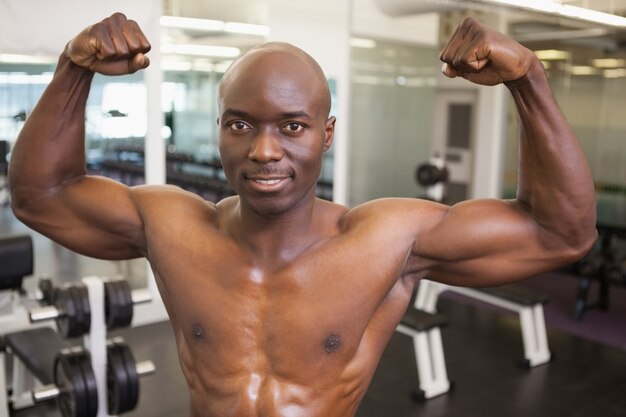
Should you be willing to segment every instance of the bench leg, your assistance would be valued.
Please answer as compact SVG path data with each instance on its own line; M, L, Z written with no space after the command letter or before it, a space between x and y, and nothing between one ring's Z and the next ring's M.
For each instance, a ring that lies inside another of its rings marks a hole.
M10 399L13 409L17 410L30 407L34 404L31 393L33 388L36 386L37 382L36 378L30 373L22 361L15 357L14 357L12 362L13 366L12 393Z
M548 345L542 304L538 304L533 306L520 309L519 314L522 333L525 362L525 366L532 367L546 363L551 360L551 354Z
M425 332L416 332L413 337L414 347L416 358L420 392L423 398L428 399L445 393L449 391L450 385L447 374L441 338L440 329L437 327Z
M419 283L414 304L414 309L425 311L431 313L436 313L436 309L437 303L440 293L444 291L447 287L446 285L425 279L421 279Z

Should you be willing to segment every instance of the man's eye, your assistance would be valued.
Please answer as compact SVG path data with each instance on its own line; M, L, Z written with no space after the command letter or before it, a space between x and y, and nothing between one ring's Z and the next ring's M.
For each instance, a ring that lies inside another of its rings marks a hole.
M249 128L249 125L242 121L234 121L229 124L229 126L232 130L237 131L241 131L246 129Z
M304 128L304 126L303 125L299 123L293 122L294 123L289 123L285 126L284 130L285 130L290 133L293 133L302 131Z

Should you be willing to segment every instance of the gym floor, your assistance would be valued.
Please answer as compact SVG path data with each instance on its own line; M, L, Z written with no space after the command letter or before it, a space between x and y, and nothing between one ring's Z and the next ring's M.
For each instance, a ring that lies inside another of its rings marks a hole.
M518 318L512 314L443 294L438 304L439 310L448 317L449 324L441 331L449 376L455 385L451 393L422 402L411 400L411 393L417 386L415 359L411 339L398 333L393 336L357 415L361 417L394 417L411 416L430 417L449 416L514 417L519 416L626 417L626 346L616 346L552 327L547 313L548 341L556 359L551 363L528 370L516 366L522 355L522 344ZM186 417L188 413L187 393L169 323L164 322L115 332L130 345L137 360L151 359L157 367L157 374L141 380L142 395L137 410L125 415L135 417ZM134 286L140 286L145 279L145 265L142 261L116 264L79 257L35 234L36 274L48 274L57 281L62 277L73 280L81 276L92 274L106 275L123 274L129 277ZM0 209L0 235L26 232L25 228L13 218L9 209ZM40 407L16 413L18 417L59 417L53 407ZM626 332L626 316L622 316L608 332Z

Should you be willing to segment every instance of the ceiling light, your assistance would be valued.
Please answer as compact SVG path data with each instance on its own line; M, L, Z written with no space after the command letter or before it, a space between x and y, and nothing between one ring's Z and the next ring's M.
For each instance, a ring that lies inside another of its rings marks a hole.
M593 59L592 61L592 65L597 68L616 68L623 67L626 65L626 61L623 59L605 58L601 58L603 59Z
M59 58L40 56L35 56L15 54L0 54L0 62L4 63L25 64L55 64Z
M239 48L209 45L191 44L163 44L161 47L161 53L166 54L172 54L215 57L232 58L239 56L241 52Z
M225 23L221 21L205 19L171 16L160 16L160 24L165 27L196 30L203 31L220 31L224 30Z
M542 61L557 60L569 60L571 55L568 51L556 50L552 49L550 50L542 50L534 51L535 55Z
M223 30L226 32L232 33L252 35L263 36L269 36L270 30L268 26L253 24L233 22L226 22Z
M602 24L617 27L626 27L626 18L620 16L586 8L574 6L566 4L561 4L553 1L541 0L490 0L485 3L493 3L546 13Z
M372 40L373 39L359 38L351 38L350 41L350 46L354 47L363 48L375 48L377 45L376 41Z
M616 69L604 70L602 75L606 78L615 78L626 77L626 69L620 68L621 69Z
M268 26L253 24L234 22L225 22L217 20L172 16L161 16L160 21L161 26L169 28L182 29L210 32L225 32L239 34L262 36L269 36L270 30Z
M566 16L612 26L622 27L626 27L626 18L620 16L599 11L570 5L562 5L559 14Z
M570 73L573 75L594 75L599 73L598 69L590 66L575 65L570 67Z

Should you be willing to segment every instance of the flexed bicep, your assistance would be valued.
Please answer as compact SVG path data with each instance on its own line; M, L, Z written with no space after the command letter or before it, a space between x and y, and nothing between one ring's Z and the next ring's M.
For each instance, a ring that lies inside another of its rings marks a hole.
M470 286L490 286L508 283L563 266L571 260L560 244L560 238L538 225L526 208L517 201L497 200L470 200L445 209L432 227L422 232L415 241L413 251L415 255L428 259L430 264L430 275L432 279L455 285Z
M124 185L104 177L81 176L56 189L41 193L35 191L27 199L26 207L15 211L19 218L27 225L62 245L81 254L102 259L127 259L145 256L145 234L142 220L133 190Z
M85 111L94 72L112 75L128 74L149 65L145 55L150 49L149 43L135 22L117 13L88 27L71 40L61 55L53 78L27 119L19 134L12 152L9 168L9 179L12 207L15 215L27 225L75 251L95 257L117 259L141 256L146 249L142 220L131 188L104 178L87 176L85 164Z

